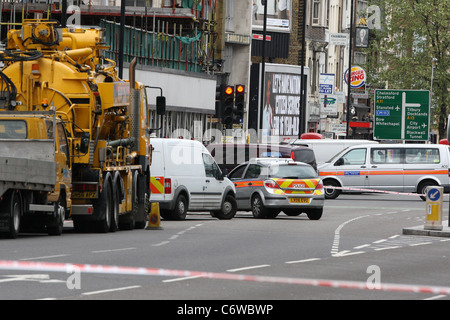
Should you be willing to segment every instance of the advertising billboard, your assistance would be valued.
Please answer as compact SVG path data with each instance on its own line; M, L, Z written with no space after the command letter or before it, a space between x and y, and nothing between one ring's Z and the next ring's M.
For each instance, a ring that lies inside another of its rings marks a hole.
M301 115L301 75L299 66L282 65L272 64L266 64L265 70L263 94L264 99L264 103L260 110L260 127L262 136L298 136L299 132L299 122L301 118L305 120L305 115ZM305 68L305 79L307 76L307 68Z
M291 12L292 4L292 0L265 0L267 3L267 30L271 31L286 32L290 32L291 30L292 13ZM253 0L253 4L252 25L253 29L258 30L262 30L264 23L264 6L262 5L263 1L261 0Z

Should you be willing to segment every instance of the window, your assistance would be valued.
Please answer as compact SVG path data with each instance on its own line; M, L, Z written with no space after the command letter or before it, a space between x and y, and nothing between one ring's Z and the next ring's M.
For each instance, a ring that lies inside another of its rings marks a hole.
M315 25L319 24L320 20L320 0L313 0L313 4L312 13L313 15L312 24Z
M250 179L259 177L259 176L261 172L261 166L256 164L250 164L245 175L244 179Z
M270 167L269 174L270 177L286 179L314 179L318 177L317 172L311 166L299 165L275 165Z
M344 165L361 165L365 164L366 160L366 149L364 148L362 149L354 149L350 151L343 155L342 159L344 160Z
M212 157L208 154L202 154L205 171L206 177L213 177L219 180L222 176L221 170L220 169Z
M407 148L405 151L405 163L408 164L412 163L417 164L433 164L440 163L440 160L439 149L427 148Z
M236 169L232 171L228 177L231 180L236 180L241 179L244 171L247 166L248 165L242 165L236 168Z
M27 126L25 121L21 120L1 120L0 123L0 139L26 139L27 137Z
M66 160L68 165L70 165L70 160L69 149L65 131L63 126L60 122L57 126L57 128L59 144L60 151L66 155Z
M402 162L401 159L401 149L390 148L386 148L380 149L374 148L371 152L371 162L374 164L398 164Z

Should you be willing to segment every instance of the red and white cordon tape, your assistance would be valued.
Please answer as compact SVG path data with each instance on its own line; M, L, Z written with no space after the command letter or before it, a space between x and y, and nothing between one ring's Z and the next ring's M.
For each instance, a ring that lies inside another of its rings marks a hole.
M369 192L376 193L380 193L395 194L400 195L419 196L425 196L424 194L412 193L407 193L390 191L378 190L368 189L364 189L348 187L325 186L324 186L325 189L335 189L353 191Z
M270 283L290 284L310 286L339 288L346 289L374 290L379 291L404 292L450 295L450 287L417 285L397 284L381 283L377 285L372 285L366 282L317 279L312 279L248 275L208 272L154 268L134 267L128 267L101 265L79 264L44 262L16 261L0 260L0 270L7 270L38 271L72 273L76 271L81 273L98 274L113 274L143 276L195 277L215 279L242 281Z

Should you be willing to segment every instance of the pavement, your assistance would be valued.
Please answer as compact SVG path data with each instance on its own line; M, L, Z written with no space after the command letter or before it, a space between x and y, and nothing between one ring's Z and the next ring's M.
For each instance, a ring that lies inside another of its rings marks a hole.
M450 237L450 227L448 221L442 221L442 230L431 230L425 229L424 225L413 227L403 228L403 234L406 235L420 235L424 236L443 237Z

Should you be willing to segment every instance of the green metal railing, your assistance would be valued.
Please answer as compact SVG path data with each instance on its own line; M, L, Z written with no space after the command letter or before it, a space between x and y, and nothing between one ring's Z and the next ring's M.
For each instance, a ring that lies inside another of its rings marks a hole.
M138 57L138 62L142 65L161 67L200 73L205 72L210 62L210 58L208 52L210 47L205 38L205 33L195 29L193 36L181 36L183 32L181 24L178 28L175 24L170 27L174 34L169 34L169 23L159 21L155 27L156 31L149 31L129 26L125 26L124 37L124 62L130 62L134 57ZM120 24L110 21L102 20L100 26L105 30L104 39L110 49L105 51L105 56L115 61L118 61L119 53L119 32Z

